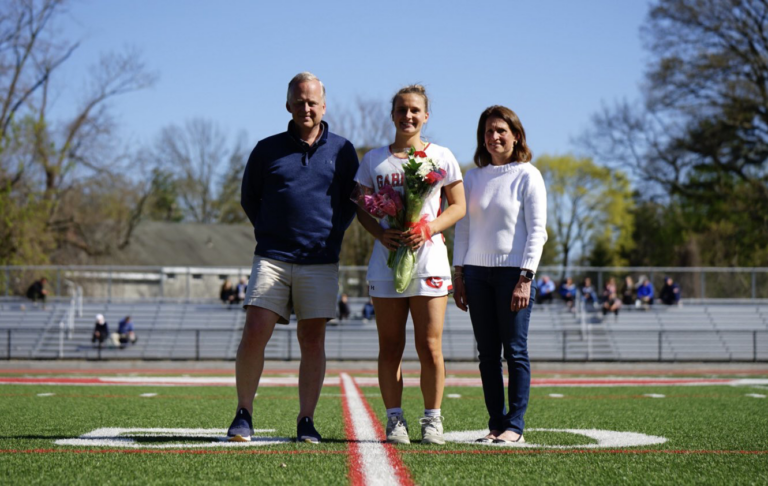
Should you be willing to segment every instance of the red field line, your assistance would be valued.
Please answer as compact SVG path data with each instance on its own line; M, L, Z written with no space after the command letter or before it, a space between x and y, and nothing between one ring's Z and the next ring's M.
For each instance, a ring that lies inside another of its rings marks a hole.
M123 378L93 377L0 377L0 384L76 385L152 386L183 386L230 387L234 384L220 381L207 382L203 379L191 377L180 380L171 378L166 381L156 381L142 382L140 377ZM531 380L531 387L550 386L602 386L697 385L729 384L736 380L725 378L601 378L539 378ZM446 386L481 386L481 380L477 378L446 378ZM261 386L278 387L293 387L297 384L293 378L281 381L264 382ZM359 377L355 382L364 386L377 386L376 377ZM405 378L404 383L406 387L418 386L418 378ZM329 382L324 386L338 386L338 383Z
M768 375L768 368L762 370L744 369L725 370L714 368L715 369L648 370L622 370L616 369L594 370L563 369L549 370L534 370L531 376L571 375L594 376L721 376L735 376L740 375L751 376ZM6 369L0 368L0 374L47 374L56 375L67 374L74 375L78 374L87 375L93 374L108 375L142 374L151 375L211 375L234 376L234 365L232 368L218 369L172 369L155 368L149 369L115 368L82 369L76 368L30 368L22 369L14 368ZM326 374L337 374L345 372L351 375L376 375L376 371L368 369L329 369ZM265 376L276 375L298 374L298 369L265 369ZM459 376L463 375L474 376L479 376L479 370L450 370L450 362L447 366L447 374ZM408 375L417 375L421 372L417 369L403 369L402 373Z
M343 381L340 382L341 391L341 395L340 399L342 404L345 434L348 442L347 446L348 458L348 467L350 484L354 486L364 485L365 480L363 472L363 467L360 456L358 443L355 439L354 427L352 422L351 413L346 397L346 390Z
M394 469L399 481L400 485L411 486L415 484L412 479L409 471L402 461L397 449L392 444L384 443L384 447L387 452L390 462ZM377 434L382 441L386 440L386 434L382 425L362 391L357 382L353 380L354 385L358 392L375 428Z
M768 454L768 450L662 450L646 449L642 450L622 449L498 449L494 450L408 450L400 451L404 454L444 454L453 455L472 454L487 455L510 454L534 455L541 454L674 454L725 455L729 454L744 455L761 455Z
M489 450L399 450L399 454L474 455L518 454L525 455L558 454L660 454L683 455L764 455L768 454L768 450L665 450L643 449L637 450L625 449L509 449L494 448ZM112 453L135 454L181 454L204 455L210 454L237 455L241 454L252 455L264 455L327 454L331 455L348 454L348 450L315 450L311 449L303 450L238 450L166 449L0 449L0 454L45 454L60 453L83 454L107 454Z

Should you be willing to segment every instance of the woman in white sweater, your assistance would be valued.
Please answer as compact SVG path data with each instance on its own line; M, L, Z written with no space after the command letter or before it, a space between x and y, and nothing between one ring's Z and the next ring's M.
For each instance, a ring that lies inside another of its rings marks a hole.
M546 226L546 191L542 175L530 162L532 157L521 122L513 111L503 106L491 106L481 114L477 132L477 148L473 159L478 167L469 171L464 179L467 208L466 216L457 224L454 251L454 300L460 309L469 311L478 348L485 403L489 416L489 433L477 441L487 443L523 442L524 416L528 403L530 384L530 365L527 349L527 333L536 290L532 283L547 237ZM505 405L502 353L509 367L509 410Z

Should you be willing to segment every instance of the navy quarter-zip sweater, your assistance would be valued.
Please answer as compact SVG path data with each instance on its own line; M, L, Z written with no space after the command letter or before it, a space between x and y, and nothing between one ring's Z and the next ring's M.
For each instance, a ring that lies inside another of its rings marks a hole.
M322 121L323 131L321 136L311 147L298 137L291 120L287 131L259 141L249 158L242 181L241 204L254 227L256 242L255 255L295 264L322 264L338 262L344 233L353 220L356 208L350 197L355 185L354 179L359 163L355 149L348 140L329 132L327 123Z

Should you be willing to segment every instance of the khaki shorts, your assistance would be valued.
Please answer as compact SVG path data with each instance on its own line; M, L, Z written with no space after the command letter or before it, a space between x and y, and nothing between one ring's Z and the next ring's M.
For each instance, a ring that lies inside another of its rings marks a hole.
M292 264L262 257L255 256L243 306L255 306L271 310L280 316L278 323L288 324L292 308L299 321L309 319L322 318L331 319L336 316L336 303L338 288L338 264L322 264L308 265Z

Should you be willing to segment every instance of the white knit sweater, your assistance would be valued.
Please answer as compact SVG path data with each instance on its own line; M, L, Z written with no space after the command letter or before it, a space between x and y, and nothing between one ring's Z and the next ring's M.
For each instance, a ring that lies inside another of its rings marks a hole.
M547 207L546 189L540 171L530 163L513 163L500 166L491 165L470 170L464 180L467 205L466 216L457 223L455 236L453 266L473 265L488 267L518 267L536 271L547 239L546 225Z

